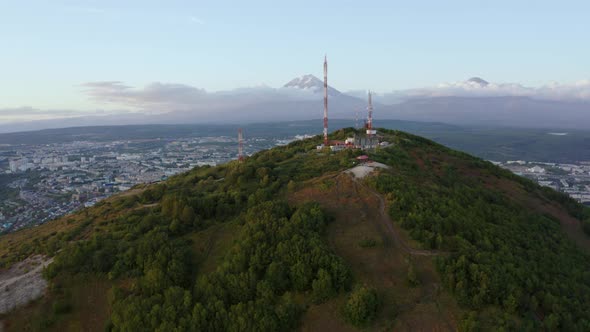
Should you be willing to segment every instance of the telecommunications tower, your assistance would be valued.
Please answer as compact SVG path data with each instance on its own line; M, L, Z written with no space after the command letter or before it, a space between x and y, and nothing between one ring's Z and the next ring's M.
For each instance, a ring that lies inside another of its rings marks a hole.
M239 162L243 162L244 158L243 151L243 133L242 128L239 128L238 131L238 158Z
M368 113L367 128L366 132L369 139L371 139L372 135L376 135L376 130L372 130L372 115L373 111L372 100L372 94L369 90L368 97L368 108L367 106Z
M325 56L324 63L324 113L323 124L324 146L328 146L328 93L327 72L328 68L327 61L327 56Z

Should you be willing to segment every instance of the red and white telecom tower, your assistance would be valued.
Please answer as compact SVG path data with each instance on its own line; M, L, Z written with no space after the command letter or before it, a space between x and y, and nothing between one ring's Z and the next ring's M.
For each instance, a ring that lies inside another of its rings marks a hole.
M369 90L368 95L368 108L367 106L368 113L367 128L366 133L369 139L374 135L376 134L376 130L372 130L372 115L373 111L372 100L372 94Z
M323 127L324 142L324 146L328 146L328 93L327 72L328 68L327 63L327 56L325 56L324 63L324 116L323 121L324 129Z
M239 162L242 162L244 160L243 151L243 133L242 128L239 128L238 131L238 158Z

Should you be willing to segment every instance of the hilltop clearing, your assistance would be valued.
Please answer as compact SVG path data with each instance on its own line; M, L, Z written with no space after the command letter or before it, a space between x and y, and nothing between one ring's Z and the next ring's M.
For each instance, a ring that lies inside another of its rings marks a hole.
M370 161L354 167L346 171L348 173L354 175L355 178L361 179L365 177L374 171L379 168L384 168L386 169L390 167L388 166L378 162Z

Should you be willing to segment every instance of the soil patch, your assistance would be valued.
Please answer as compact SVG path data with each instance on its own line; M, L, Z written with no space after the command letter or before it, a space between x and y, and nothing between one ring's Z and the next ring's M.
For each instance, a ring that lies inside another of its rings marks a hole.
M47 258L40 255L36 255L14 265L10 268L0 272L0 314L7 313L15 308L26 304L42 296L45 292L47 286L47 282L41 275L43 268L50 264L54 258Z

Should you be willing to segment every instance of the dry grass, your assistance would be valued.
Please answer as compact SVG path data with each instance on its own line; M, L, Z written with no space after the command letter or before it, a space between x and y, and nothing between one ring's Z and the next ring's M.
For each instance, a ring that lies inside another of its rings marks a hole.
M20 230L0 237L0 256L4 259L16 258L22 245L32 245L33 240L39 239L42 243L46 243L63 233L68 233L75 230L77 235L73 240L88 238L100 227L100 223L114 219L136 207L131 207L127 209L116 209L113 205L120 197L139 194L144 189L139 189L120 195L113 196L103 201L103 206L97 209L85 209L41 225ZM67 298L73 311L59 316L59 320L48 328L42 328L42 330L55 331L104 331L104 324L110 315L110 310L107 295L112 283L105 278L81 276L70 280L61 280L59 276L52 284L67 282L65 286L68 290ZM42 298L16 310L2 317L5 331L31 331L40 330L39 320L51 316L52 305L58 295L52 291Z
M117 195L111 196L100 203L104 204L99 208L94 208L84 209L37 226L21 229L21 230L0 236L0 258L6 259L19 253L19 248L24 245L30 244L36 239L43 241L51 240L51 238L60 234L70 232L83 225L84 221L91 221L91 223L85 226L74 240L88 238L93 234L98 224L105 221L112 220L129 211L136 208L132 207L127 209L115 209L112 205L121 197L136 195L144 191L146 188L139 188ZM151 208L153 205L144 205L139 208Z
M51 295L28 305L3 317L5 331L35 331L39 330L48 331L87 331L91 332L96 331L104 331L104 325L110 315L110 308L108 298L108 291L113 284L105 278L93 277L77 277L77 278L65 280L57 280L56 282L67 283L68 293L67 297L72 309L67 313L59 316L58 320L54 324L49 327L40 328L39 323L40 316L47 315L52 310L51 304L56 295Z
M75 215L70 215L38 226L24 229L11 233L0 236L0 257L6 257L17 250L20 245L30 242L34 239L39 239L52 236L52 233L56 233L66 232L74 229L78 224L81 221L79 217Z
M441 331L456 330L460 311L451 296L440 288L440 282L431 257L416 257L410 258L401 250L396 247L381 223L377 221L379 217L379 202L377 198L361 186L355 186L349 176L341 175L332 179L336 183L328 188L324 184L325 178L313 180L303 189L290 196L290 203L296 204L308 201L318 202L334 216L335 220L328 227L327 240L338 256L342 256L351 267L356 282L369 284L377 288L383 303L379 316L369 330L421 331ZM339 310L345 300L345 295L318 306L311 306L305 315L302 324L302 331L345 331L353 328L343 322ZM421 285L415 288L410 287L407 281L407 272L410 261L414 264ZM364 238L376 239L377 246L364 248L358 244ZM406 233L403 238L408 238Z
M234 222L227 222L229 223L217 224L212 226L204 230L187 235L193 242L193 250L195 258L195 263L198 267L199 273L207 274L213 272L221 262L233 244L235 239L237 239L240 233L241 226Z

